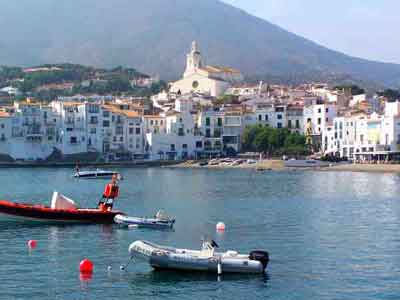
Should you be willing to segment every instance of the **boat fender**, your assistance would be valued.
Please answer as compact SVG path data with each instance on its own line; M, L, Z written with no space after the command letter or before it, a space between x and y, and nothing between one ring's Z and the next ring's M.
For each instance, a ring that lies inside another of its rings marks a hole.
M249 255L249 259L261 262L264 268L264 270L267 266L269 262L269 253L265 251L255 250L256 251L251 251Z

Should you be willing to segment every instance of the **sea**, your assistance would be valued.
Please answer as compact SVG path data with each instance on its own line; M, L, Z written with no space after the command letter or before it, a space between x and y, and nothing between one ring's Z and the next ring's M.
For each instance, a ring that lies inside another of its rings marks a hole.
M63 225L65 226L0 223L0 299L106 299L270 299L341 300L400 299L400 176L396 174L302 171L274 171L258 172L254 170L229 169L223 170L156 168L131 169L119 168L125 180L120 182L121 194L114 207L133 216L153 216L160 208L176 218L175 230L165 231L133 228L129 229L113 225ZM124 271L119 268L129 260L128 246L135 240L146 240L162 245L199 250L203 239L214 239L220 247L219 251L235 250L245 254L253 250L267 250L271 256L266 275L242 275L187 273L154 271L146 262L134 261ZM55 190L76 201L82 207L95 207L108 180L85 180L72 178L73 170L66 168L27 168L23 169L0 169L0 198L18 202L48 204ZM93 276L80 276L79 263L86 258L94 262ZM215 232L217 222L225 222L226 232ZM37 240L37 247L31 250L27 247L28 240Z

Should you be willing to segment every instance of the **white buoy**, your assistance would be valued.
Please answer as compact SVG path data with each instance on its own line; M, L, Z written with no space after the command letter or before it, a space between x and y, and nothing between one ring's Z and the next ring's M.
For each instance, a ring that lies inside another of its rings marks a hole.
M110 266L109 267L108 265L107 270L109 273L112 269L112 267Z
M219 231L225 231L226 226L225 225L223 222L218 222L216 226L216 230Z
M222 266L220 261L219 260L217 267L218 276L219 275L223 274L222 273Z

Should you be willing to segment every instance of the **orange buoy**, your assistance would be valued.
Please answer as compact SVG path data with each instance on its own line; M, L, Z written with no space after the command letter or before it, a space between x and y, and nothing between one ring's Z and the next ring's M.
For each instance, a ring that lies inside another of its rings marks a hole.
M79 267L80 273L86 274L90 274L93 273L93 264L89 259L85 259L81 261Z
M29 240L28 242L28 246L31 250L32 249L36 248L37 244L37 241L35 240Z

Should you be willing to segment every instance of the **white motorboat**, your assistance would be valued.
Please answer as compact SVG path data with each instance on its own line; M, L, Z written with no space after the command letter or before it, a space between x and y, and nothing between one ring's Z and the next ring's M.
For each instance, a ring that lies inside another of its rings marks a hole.
M96 170L80 171L76 172L74 175L75 178L95 179L110 179L114 176L117 176L118 180L121 180L122 178L121 174L119 172L113 171L109 171L97 169Z
M156 245L150 242L144 241L135 241L130 245L129 250L132 258L137 258L146 260L155 269L167 269L187 271L194 271L211 272L219 275L223 273L264 273L269 261L269 256L268 252L262 251L253 251L248 254L240 254L235 251L219 252L215 252L215 248L219 246L214 241L210 241L203 242L202 249L198 250L181 249Z
M171 229L175 223L175 219L168 216L162 211L158 211L156 215L150 218L142 217L134 217L123 215L116 215L114 219L115 223L126 226L131 227L141 227L159 229Z

